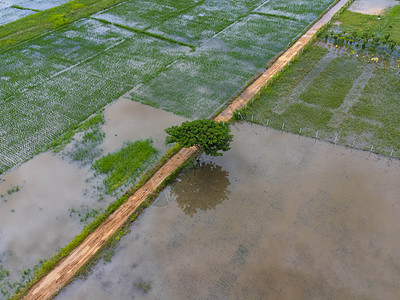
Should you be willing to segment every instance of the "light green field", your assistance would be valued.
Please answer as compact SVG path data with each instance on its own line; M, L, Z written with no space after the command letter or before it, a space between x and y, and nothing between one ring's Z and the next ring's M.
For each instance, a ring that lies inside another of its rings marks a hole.
M269 85L264 93L241 113L245 120L263 124L268 124L274 128L286 130L298 134L301 128L301 134L314 137L318 134L318 138L351 146L367 150L372 146L374 151L389 156L393 150L396 157L400 157L400 83L399 78L400 70L396 62L392 60L382 61L380 57L378 62L371 61L369 57L359 57L355 54L351 55L346 50L333 50L317 45L313 45L294 63Z

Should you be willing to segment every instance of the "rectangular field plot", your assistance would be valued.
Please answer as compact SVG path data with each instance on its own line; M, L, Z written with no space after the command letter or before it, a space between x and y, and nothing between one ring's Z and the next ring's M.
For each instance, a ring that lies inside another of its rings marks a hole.
M239 59L253 64L257 68L261 68L273 57L283 49L304 29L304 25L297 21L283 19L269 16L251 15L229 27L213 39L223 41L229 49L228 52L233 56Z
M271 0L264 5L255 11L261 13L270 14L283 16L297 19L302 20L306 23L309 23L316 19L329 5L334 2L331 0L318 0L314 1L304 0L291 0L287 1L277 0Z
M383 123L386 127L397 124L400 129L400 91L399 68L389 68L381 69L379 68L374 70L374 76L370 78L363 91L359 100L352 108L351 112L356 116L369 119L374 121Z
M112 81L106 78L85 73L81 68L77 67L50 80L45 82L38 88L30 89L26 92L18 97L21 101L33 104L39 107L48 109L66 116L72 119L78 124L100 109L120 96L130 88L122 82Z
M26 8L40 10L46 10L66 3L70 1L71 0L18 0L14 0L12 4L17 5Z
M337 142L367 150L373 149L379 153L390 155L393 151L397 158L400 154L400 97L399 70L398 65L393 62L387 61L371 62L369 58L364 58L341 51L314 45L302 54L300 58L273 81L256 101L241 113L245 120L268 125L278 129L284 128L289 131L306 135L321 138L328 141Z
M171 66L148 84L139 86L132 91L131 96L133 100L152 105L166 110L171 111L189 118L206 118L220 105L232 96L257 70L253 64L238 60L223 51L220 45L213 44L205 46L197 51L180 60Z
M34 11L24 10L14 8L10 7L2 7L0 2L0 26L5 24L10 23L19 19L35 13Z
M31 41L20 45L11 51L3 53L1 58L2 62L0 68L0 99L5 99L21 92L25 89L41 83L58 73L89 58L97 55L109 48L123 41L125 37L133 35L132 33L109 25L105 25L100 22L92 20L77 22L61 30L42 36Z
M243 16L247 14L254 9L260 4L266 2L254 0L255 1L247 1L243 2L239 1L206 1L200 5L191 9L184 13L169 19L159 25L151 26L150 32L163 35L176 40L196 45L212 37L225 29L237 21Z
M191 50L190 48L184 47L161 40L152 38L144 35L135 34L132 38L128 38L118 45L98 56L88 61L82 66L83 72L105 77L113 81L123 82L132 87L140 83L149 81L167 66Z
M182 10L190 8L204 2L200 0L183 0L175 1L171 0L167 1L152 1L141 0L137 1L130 1L96 14L92 17L99 19L106 20L106 21L138 29L145 29L151 27L164 21L167 19L180 14Z
M204 43L193 53L188 54L185 58L180 60L147 85L143 85L135 89L132 94L132 99L175 112L189 118L203 118L207 117L232 96L259 70L264 66L267 61L288 45L303 27L299 22L256 15L250 15L242 21L236 23L224 31L219 35Z
M60 135L71 126L84 120L92 114L130 90L132 99L171 111L192 119L207 117L237 92L274 56L285 48L309 24L300 18L284 18L274 15L255 12L271 3L273 8L289 14L316 14L331 2L326 0L312 1L301 1L300 9L295 5L278 7L279 1L255 0L223 0L167 0L161 1L140 0L127 2L97 14L92 18L76 22L65 27L21 44L10 51L2 53L0 69L0 100L6 106L0 113L0 119L8 120L7 112L13 105L13 122L26 126L26 136L19 138L23 131L13 131L13 126L1 127L2 143L0 155L16 157L12 161L0 167L1 172L31 156L48 145L52 138ZM22 108L20 116L16 111L17 104L24 108L24 103L35 108L32 113L37 115L38 125L28 119ZM197 45L190 48L170 40L170 38ZM54 117L50 112L60 116L60 120ZM135 29L148 29L140 33ZM35 132L42 137L35 138ZM33 142L29 147L29 138Z
M358 61L348 57L338 57L332 61L308 87L300 96L300 99L311 104L317 104L323 107L332 108L338 108L343 102L346 96L353 86L354 80L360 76L363 70L363 65Z
M40 107L23 99L10 99L9 101L1 103L0 132L0 141L1 147L0 158L0 173L31 157L35 153L41 150L62 133L76 123L76 120L70 118L55 111L48 107Z

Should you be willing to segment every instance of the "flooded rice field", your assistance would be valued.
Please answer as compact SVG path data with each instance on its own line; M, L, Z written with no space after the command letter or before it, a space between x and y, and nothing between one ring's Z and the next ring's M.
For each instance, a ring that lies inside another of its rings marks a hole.
M398 218L400 211L400 163L365 152L356 151L254 125L237 124L232 127L234 138L231 150L222 157L214 158L203 157L200 167L183 172L176 182L166 189L132 226L130 233L122 237L112 257L98 263L86 280L78 279L59 293L57 299L359 299L397 299L400 292L400 225Z
M50 152L42 153L19 167L4 174L0 178L0 267L10 272L7 279L11 282L18 281L24 269L31 268L41 260L48 258L74 238L82 229L84 224L91 221L96 214L122 194L105 195L103 185L103 177L95 175L90 165L82 165L72 161L65 152L57 155ZM179 124L186 119L167 112L158 110L127 99L121 99L105 109L104 113L105 123L102 128L105 134L104 142L99 146L104 154L118 150L125 142L143 139L152 138L154 147L159 151L159 156L163 155L167 149L164 144L165 136L164 129L170 126ZM0 277L0 287L3 288Z
M374 15L378 15L383 13L386 8L392 7L399 3L399 1L397 0L356 0L350 5L349 10L351 11L360 13L365 14Z

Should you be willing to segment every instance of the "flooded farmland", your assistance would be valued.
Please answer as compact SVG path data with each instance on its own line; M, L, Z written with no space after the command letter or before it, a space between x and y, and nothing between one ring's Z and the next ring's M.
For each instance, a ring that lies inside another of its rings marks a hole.
M110 195L105 194L103 184L103 176L97 176L91 166L79 164L71 160L66 150L57 155L50 152L43 153L23 164L19 167L4 174L0 178L0 267L9 271L8 282L18 281L24 270L38 264L40 260L49 258L59 249L63 247L73 239L82 229L85 223L89 222L111 202L117 199L124 191ZM125 142L134 141L140 139L152 138L154 147L159 151L158 157L162 155L168 150L164 144L165 134L164 129L173 125L177 125L187 119L123 98L105 108L104 115L105 123L102 127L105 137L103 143L97 148L104 154L118 150ZM149 120L150 113L155 119L150 127ZM0 288L3 289L2 279L0 275Z
M399 3L398 1L394 0L355 0L349 8L350 11L356 12L364 14L374 15L378 15L383 13L386 8L392 7Z
M121 239L110 262L100 261L86 280L77 280L58 294L57 299L397 299L400 292L399 276L400 272L400 224L397 219L400 214L400 163L371 154L284 133L256 125L237 124L232 127L234 138L231 150L222 157L212 158L204 157L199 167L184 172L173 185L165 190L131 227L132 231Z

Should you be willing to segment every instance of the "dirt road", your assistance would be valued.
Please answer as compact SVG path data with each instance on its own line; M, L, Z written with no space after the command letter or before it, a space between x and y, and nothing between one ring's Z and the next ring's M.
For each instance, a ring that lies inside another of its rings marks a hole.
M137 191L97 229L85 239L83 243L79 246L68 256L64 259L48 274L29 290L23 299L48 299L68 282L74 275L101 247L122 225L140 204L175 170L194 154L196 149L194 147L183 149L169 160L144 186ZM232 117L234 111L243 107L251 98L257 94L260 90L270 79L287 65L304 47L308 43L312 40L318 30L324 25L329 22L333 15L349 1L347 0L342 0L330 10L291 47L260 77L251 85L230 105L219 115L214 119L217 121L229 121Z

